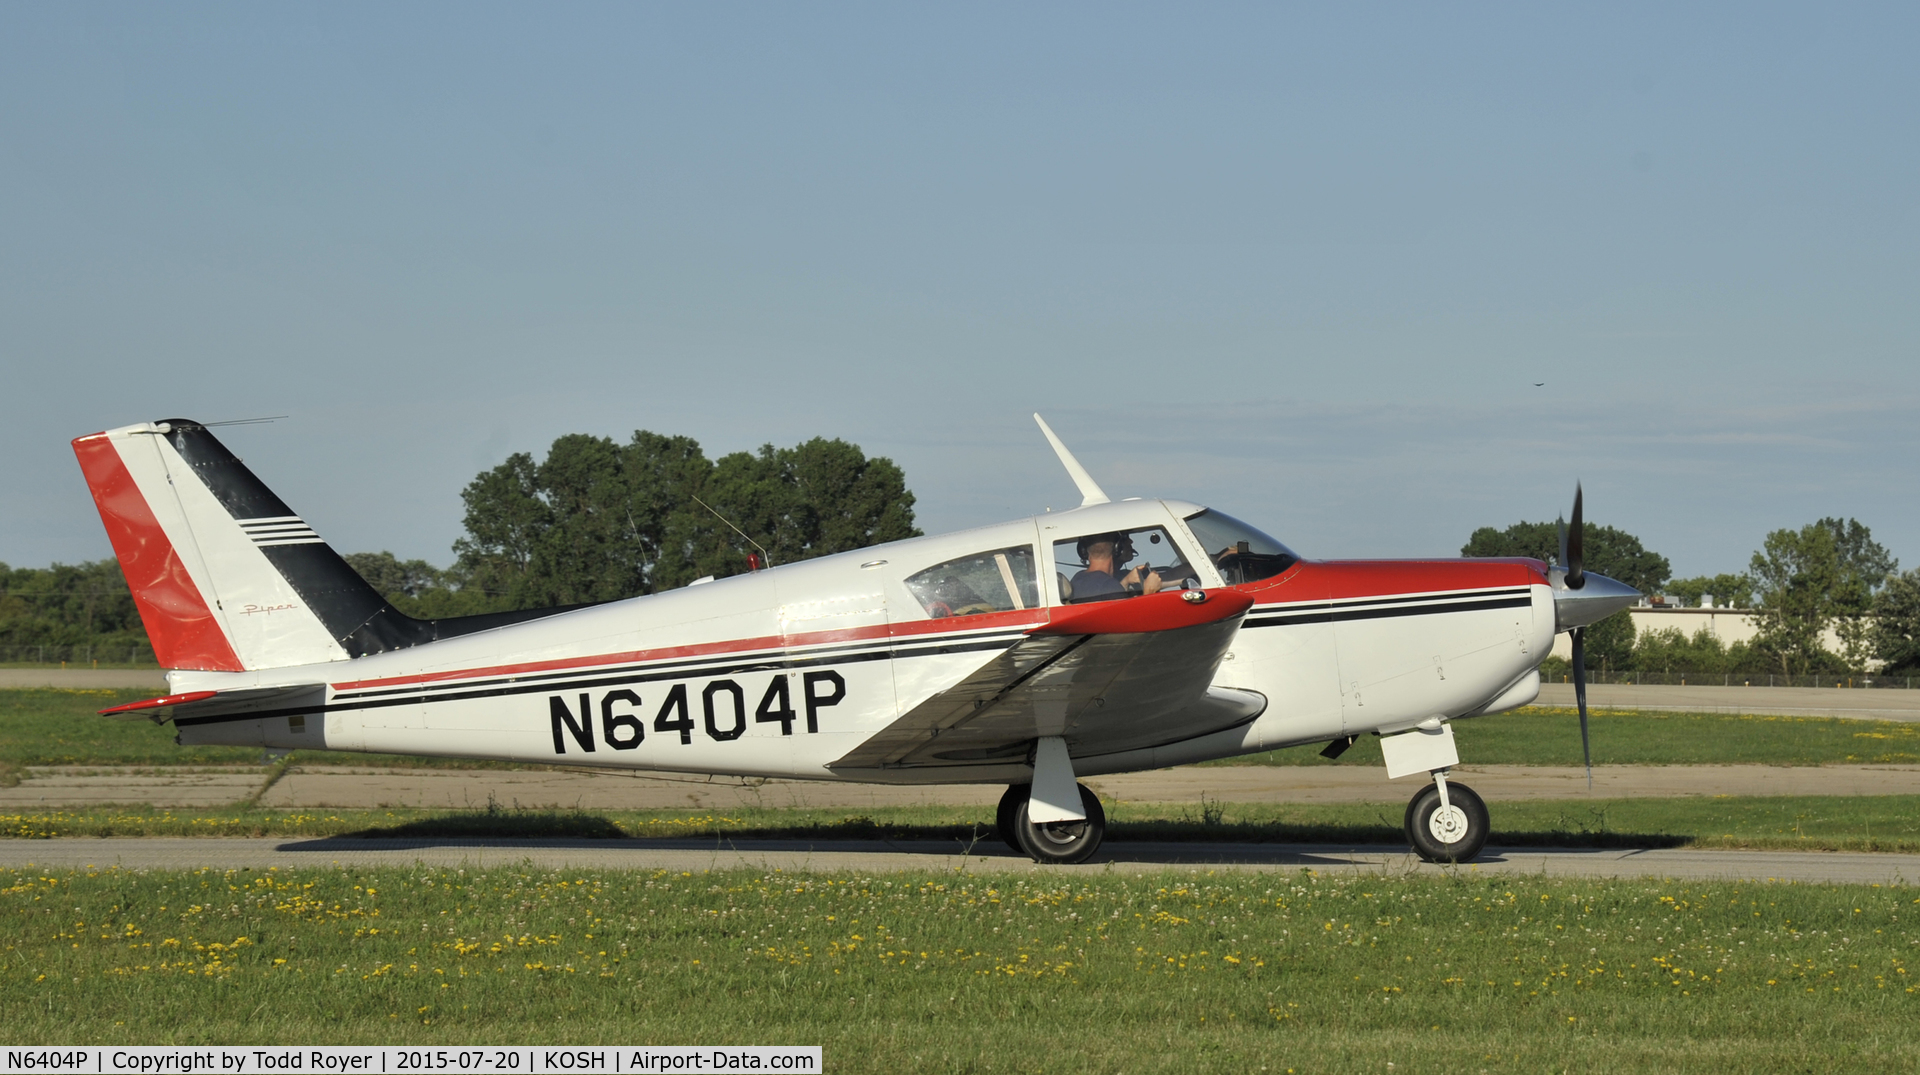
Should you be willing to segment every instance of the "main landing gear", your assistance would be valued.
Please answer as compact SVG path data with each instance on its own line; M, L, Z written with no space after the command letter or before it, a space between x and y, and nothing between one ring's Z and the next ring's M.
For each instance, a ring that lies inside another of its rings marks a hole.
M1432 771L1434 782L1416 793L1407 807L1403 829L1412 850L1425 861L1439 863L1464 863L1476 858L1486 844L1490 830L1489 815L1484 801L1467 786L1447 781L1446 769Z
M996 826L1003 841L1017 853L1026 855L1038 863L1071 864L1085 862L1097 851L1104 836L1105 821L1103 808L1097 796L1083 785L1075 784L1085 819L1038 823L1030 819L1031 784L1011 785L1000 800L996 813Z

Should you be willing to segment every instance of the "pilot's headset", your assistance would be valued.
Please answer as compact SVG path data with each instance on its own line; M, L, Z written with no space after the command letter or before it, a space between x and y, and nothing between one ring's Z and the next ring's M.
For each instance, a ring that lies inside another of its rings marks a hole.
M1079 539L1076 545L1076 552L1082 564L1090 564L1089 549L1094 544L1105 542L1113 545L1113 563L1116 567L1130 562L1137 553L1129 535L1114 533L1090 535Z

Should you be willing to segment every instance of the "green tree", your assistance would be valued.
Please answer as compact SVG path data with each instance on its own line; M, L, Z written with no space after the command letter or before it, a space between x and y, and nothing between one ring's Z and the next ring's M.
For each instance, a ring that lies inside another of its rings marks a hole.
M502 598L513 609L610 600L683 586L705 575L724 576L746 571L753 542L767 549L776 565L918 535L904 475L889 459L867 457L855 444L818 438L785 450L766 445L756 453L734 453L711 463L693 439L637 431L625 446L606 438L570 434L557 439L542 462L522 453L476 478L464 492L467 535L455 544L463 584Z
M1726 645L1705 627L1688 637L1679 628L1670 628L1645 631L1635 641L1632 666L1639 671L1670 673L1680 672L1723 673L1766 671L1766 663L1745 641Z
M1644 593L1657 593L1669 578L1671 567L1666 557L1646 549L1637 537L1613 527L1586 523L1584 538L1584 568L1634 587ZM1555 563L1558 558L1559 526L1552 522L1520 522L1501 530L1486 526L1474 531L1460 553L1466 557L1529 557ZM1630 615L1623 610L1588 627L1584 638L1587 666L1604 670L1630 667L1635 640Z
M1646 549L1637 537L1613 527L1587 523L1585 527L1584 568L1626 584L1648 594L1660 592L1670 576L1671 567L1666 557ZM1486 527L1475 530L1460 552L1464 557L1531 557L1553 563L1558 559L1558 524L1551 522L1521 522L1502 530Z
M858 447L843 441L816 438L788 450L764 444L757 454L734 453L720 459L713 468L708 503L762 543L779 564L859 548L919 534L913 525L912 496L898 467L886 458L868 460Z
M514 453L498 466L477 476L463 491L465 536L454 543L458 566L473 587L502 599L510 609L537 607L539 599L531 594L536 549L543 535L552 528L552 513L542 498L538 466L528 453Z
M70 565L57 563L45 568L12 568L0 563L0 648L29 647L85 648L116 653L115 660L124 659L127 649L151 654L143 625L117 560L102 560Z
M363 578L390 601L397 597L417 597L426 591L445 585L444 573L424 560L401 561L387 550L377 553L349 553L342 558Z
M1854 519L1843 520L1828 517L1814 524L1832 531L1840 568L1840 583L1834 595L1834 626L1849 670L1863 670L1873 651L1872 610L1876 593L1898 569L1898 563L1885 548L1872 540L1869 529Z
M1784 674L1795 675L1831 669L1843 659L1845 668L1860 669L1864 664L1872 631L1869 619L1875 592L1897 567L1897 562L1871 538L1868 528L1856 521L1825 518L1796 530L1784 529L1771 532L1751 560L1749 573L1765 615L1753 644ZM1824 648L1821 634L1834 625L1844 651L1839 660Z
M1885 664L1883 670L1889 674L1909 675L1920 674L1920 568L1889 577L1874 601L1873 642L1875 654Z
M635 512L644 507L632 496L622 448L609 438L572 434L556 439L538 470L539 496L547 508L549 526L535 541L527 607L607 601L648 592L648 529L658 521Z
M348 553L342 558L403 614L423 619L448 618L508 610L509 606L502 596L488 594L481 588L471 584L460 569L440 570L424 560L400 560L390 552Z
M1753 603L1753 582L1746 574L1721 574L1670 580L1663 589L1667 595L1679 598L1684 607L1698 607L1705 595L1713 595L1716 607L1751 608Z

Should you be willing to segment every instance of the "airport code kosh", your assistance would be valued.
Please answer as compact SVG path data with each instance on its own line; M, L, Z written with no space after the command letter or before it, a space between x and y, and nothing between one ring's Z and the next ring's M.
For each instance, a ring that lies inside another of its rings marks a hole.
M581 1047L476 1047L464 1048L348 1047L208 1047L190 1048L146 1046L14 1048L6 1050L0 1075L53 1072L126 1073L133 1075L270 1075L287 1072L320 1075L414 1075L425 1072L475 1072L544 1075L563 1072L651 1075L657 1073L762 1072L822 1072L822 1050L819 1046Z

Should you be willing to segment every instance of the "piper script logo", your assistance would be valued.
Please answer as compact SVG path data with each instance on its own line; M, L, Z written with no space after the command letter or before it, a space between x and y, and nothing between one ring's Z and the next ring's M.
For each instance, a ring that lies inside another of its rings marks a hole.
M275 605L266 605L246 604L241 611L243 615L268 614L279 611L292 610L299 607L295 602Z

